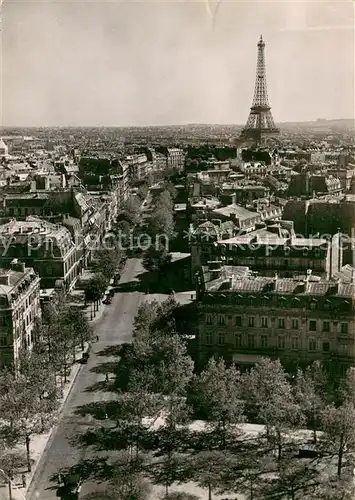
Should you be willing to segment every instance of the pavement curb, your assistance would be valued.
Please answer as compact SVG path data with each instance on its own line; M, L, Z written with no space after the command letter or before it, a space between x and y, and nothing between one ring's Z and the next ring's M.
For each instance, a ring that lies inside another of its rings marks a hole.
M51 428L51 429L46 440L43 448L39 455L38 459L35 463L32 468L31 476L24 491L23 498L26 499L26 495L31 486L39 464L48 446L53 435L57 428L57 424ZM58 416L60 416L69 397L73 386L79 373L82 366L76 361L74 368L72 376L68 386L67 387L67 392L60 405L58 412ZM90 345L88 345L83 352L87 351Z

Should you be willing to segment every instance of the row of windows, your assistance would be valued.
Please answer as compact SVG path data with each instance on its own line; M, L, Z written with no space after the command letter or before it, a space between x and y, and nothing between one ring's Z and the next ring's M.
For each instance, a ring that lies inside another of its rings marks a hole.
M296 296L290 297L280 296L276 297L244 296L237 297L230 294L227 298L229 302L233 302L236 306L243 307L249 307L258 308L262 307L266 308L270 308L271 306L284 309L294 308L293 309L305 308L313 310L330 310L336 308L341 311L348 311L351 306L351 302L347 300L336 301L338 302L336 304L327 299L319 301L313 298L311 301L301 300ZM215 304L216 297L210 294L207 294L206 299L207 303L211 298Z
M227 325L227 324L238 327L246 326L251 327L256 327L267 328L271 327L271 319L265 316L257 319L255 316L247 316L247 322L243 321L243 316L235 316L229 315L226 319L226 316L220 314L217 318L217 324L221 326ZM300 327L300 321L296 318L292 318L288 321L284 317L276 319L276 325L278 329L289 329L298 330ZM331 332L331 322L327 320L323 321L321 330L324 332ZM308 331L317 331L317 320L308 320ZM348 322L340 322L340 334L348 334ZM206 314L206 324L211 325L215 324L214 316L210 314ZM256 320L260 319L260 321Z
M299 338L297 337L288 338L284 336L279 336L276 341L271 341L269 336L265 335L260 335L260 336L249 334L245 337L240 334L233 334L232 342L235 348L246 348L250 349L261 348L265 349L272 348L276 348L281 350L288 349L297 350L301 348L301 343ZM216 343L221 346L226 345L227 335L223 332L219 332L217 340L211 331L204 334L204 345L211 346ZM319 350L316 339L308 339L308 345L307 347L310 352ZM321 348L323 352L330 352L330 342L326 341L322 341Z

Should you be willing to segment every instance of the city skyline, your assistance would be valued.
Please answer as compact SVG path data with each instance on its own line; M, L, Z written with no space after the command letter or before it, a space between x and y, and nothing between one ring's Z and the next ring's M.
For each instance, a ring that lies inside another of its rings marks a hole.
M3 6L1 122L3 126L163 126L189 124L245 124L253 97L258 39L262 33L266 46L266 70L270 103L276 123L325 119L354 119L354 10L352 2L250 2L166 2L69 2L4 2Z

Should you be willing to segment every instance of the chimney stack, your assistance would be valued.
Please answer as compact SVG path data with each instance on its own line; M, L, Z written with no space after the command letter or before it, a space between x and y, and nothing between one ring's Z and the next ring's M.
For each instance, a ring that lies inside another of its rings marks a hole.
M11 269L14 271L25 273L25 263L20 261L16 258L14 258L11 262Z

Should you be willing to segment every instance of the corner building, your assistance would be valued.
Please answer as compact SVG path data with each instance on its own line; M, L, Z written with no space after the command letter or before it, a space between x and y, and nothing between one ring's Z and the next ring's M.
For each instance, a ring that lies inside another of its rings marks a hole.
M201 270L197 279L197 311L198 321L197 336L199 361L203 366L211 356L222 356L229 362L234 362L242 368L251 366L262 357L279 358L291 372L316 360L322 361L334 375L342 375L351 366L355 365L355 308L354 304L355 292L355 277L353 269L351 278L332 281L313 276L309 271L306 276L297 278L255 277L248 272L248 268L222 267L217 263L210 263L210 268Z
M34 328L37 320L40 316L40 280L38 275L30 268L25 267L25 264L15 260L12 264L12 270L0 268L0 370L5 366L16 366L17 361L20 349L31 349L34 342Z

